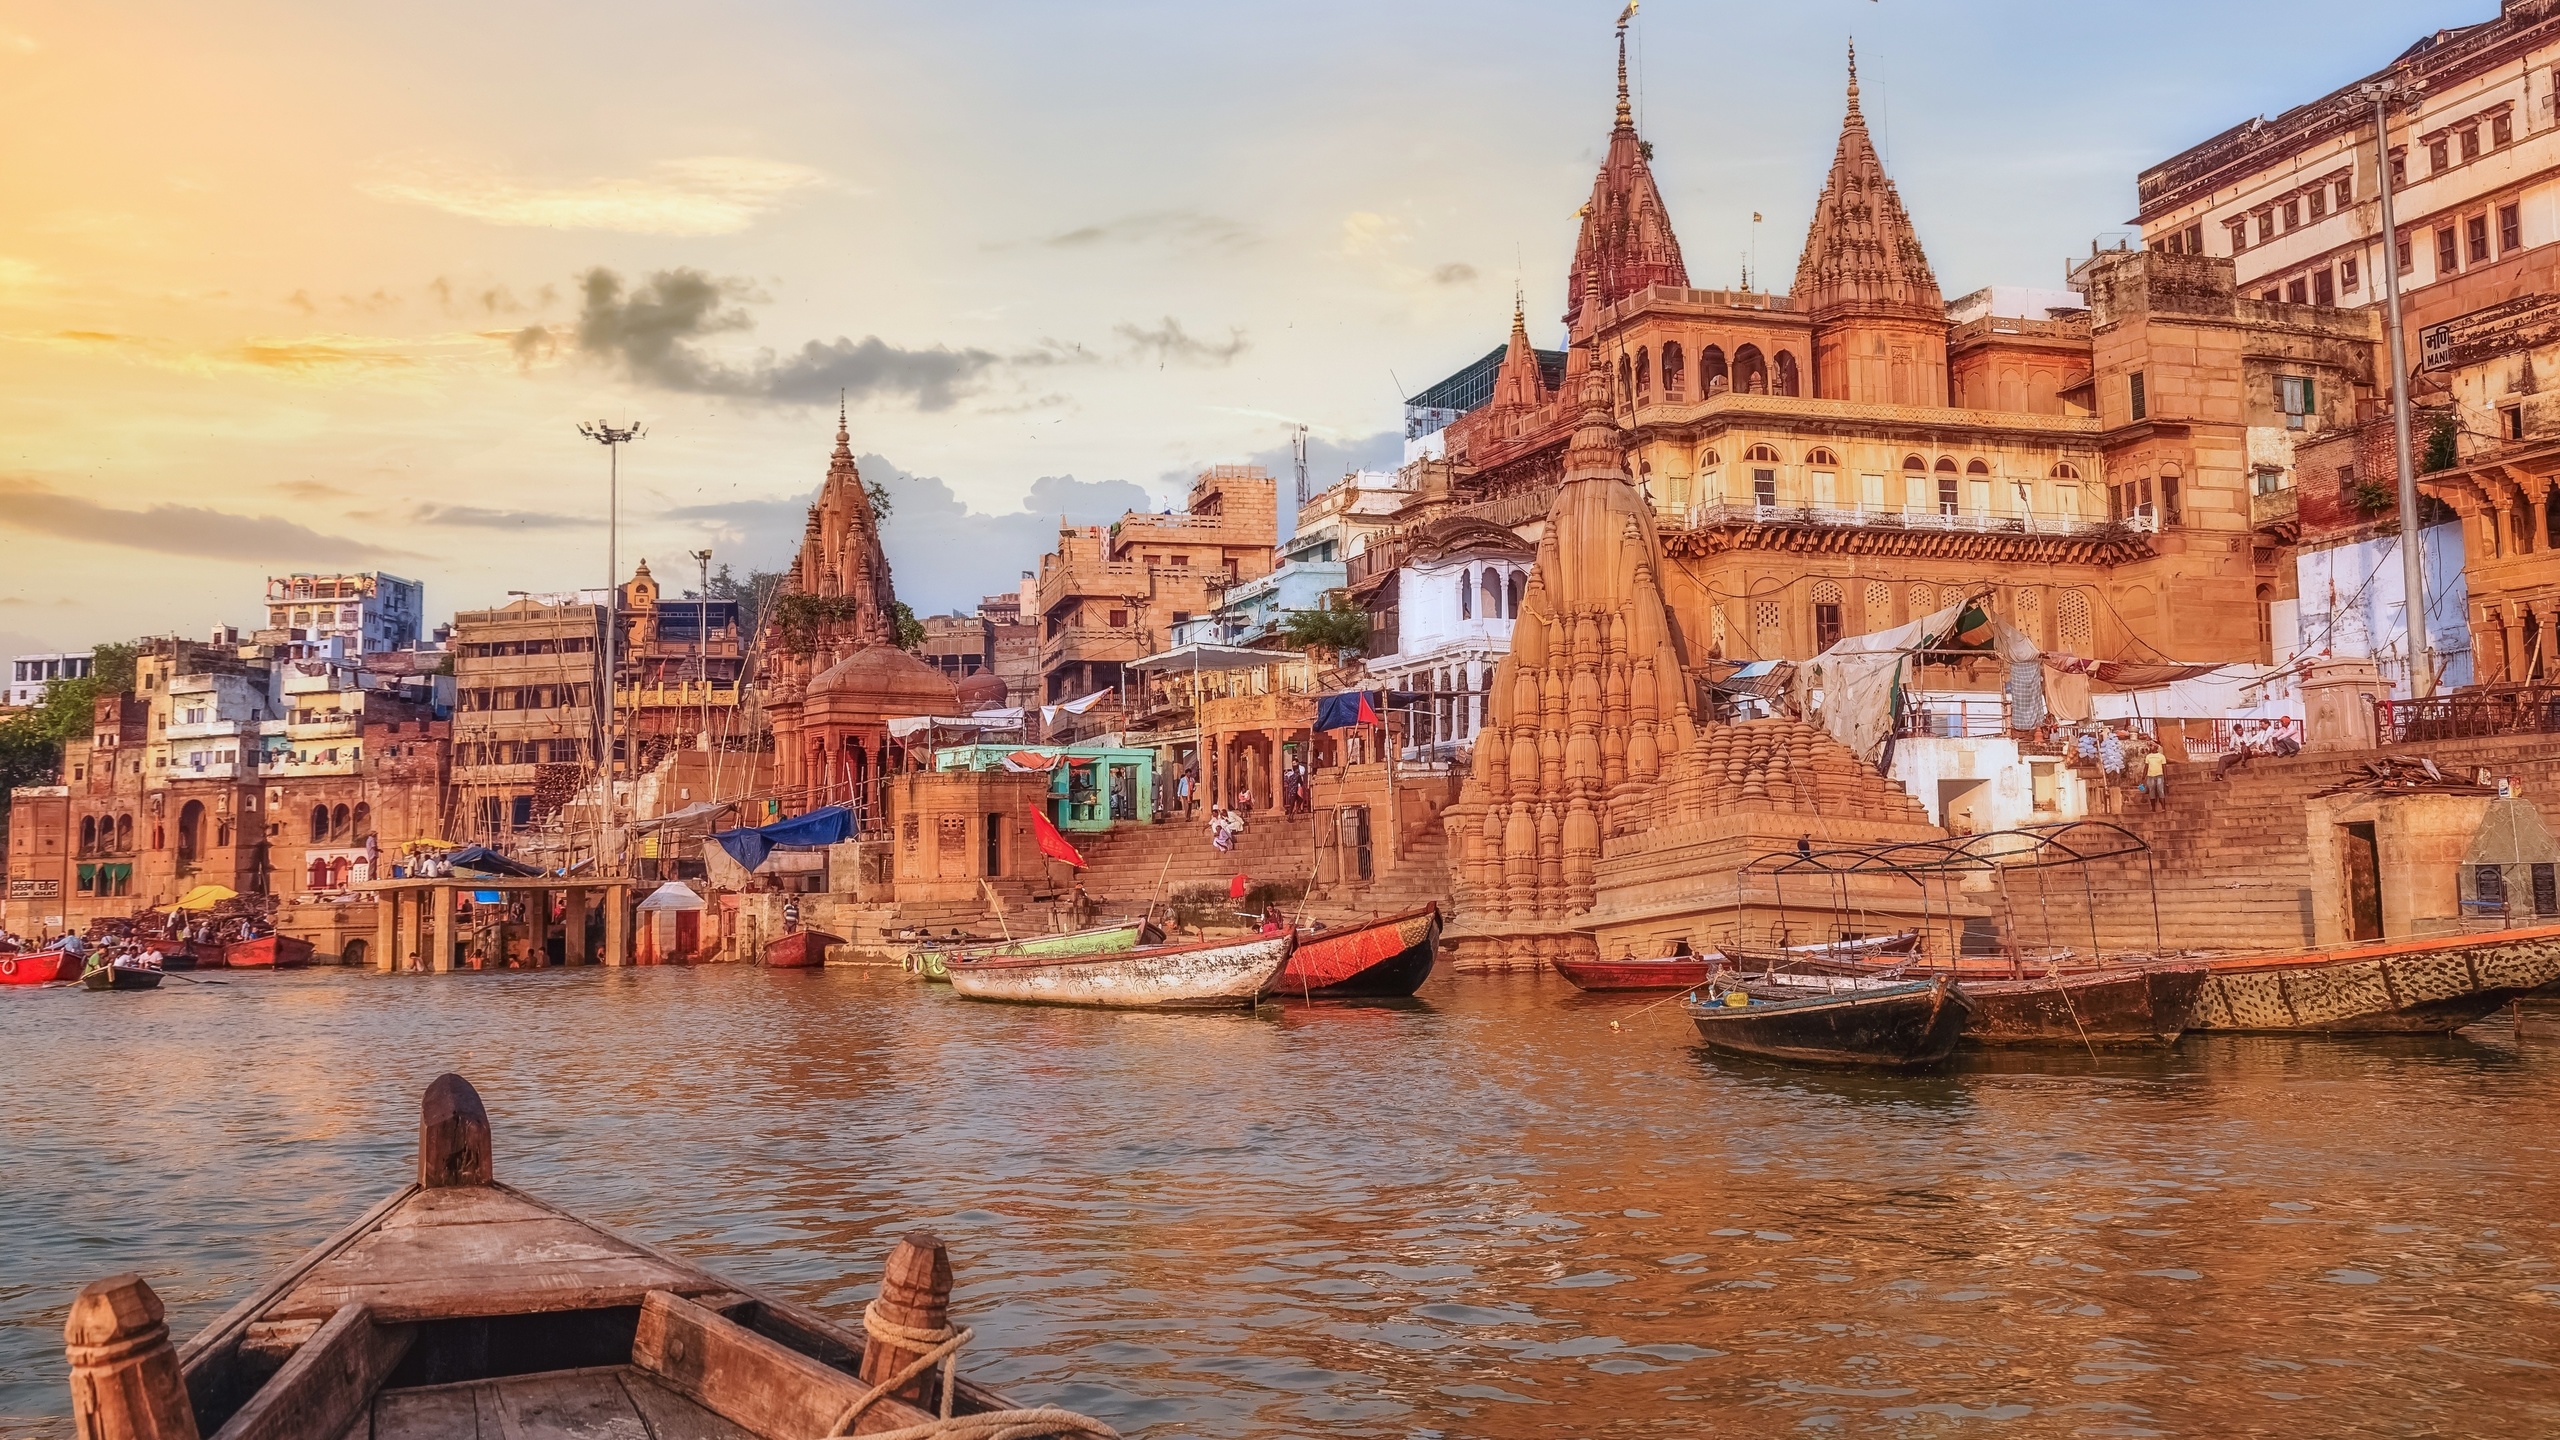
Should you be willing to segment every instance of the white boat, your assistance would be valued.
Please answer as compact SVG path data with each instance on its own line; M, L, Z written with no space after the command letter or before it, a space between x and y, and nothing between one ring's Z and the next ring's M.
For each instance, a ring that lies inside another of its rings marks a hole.
M1274 935L1145 948L1082 956L999 955L948 964L950 984L959 994L978 999L1109 1008L1154 1009L1251 1008L1273 983L1295 950L1295 931Z

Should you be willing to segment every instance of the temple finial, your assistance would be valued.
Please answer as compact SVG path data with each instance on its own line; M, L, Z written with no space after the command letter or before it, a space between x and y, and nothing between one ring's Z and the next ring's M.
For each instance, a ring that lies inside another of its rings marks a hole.
M839 440L849 440L849 433L847 419L847 391L840 386L839 423Z
M1618 53L1617 69L1616 123L1619 128L1632 128L1632 122L1626 53L1626 36L1627 28L1638 8L1638 0L1630 0L1615 23Z
M1847 89L1848 109L1851 116L1860 115L1860 95L1854 37L1850 37L1848 44L1848 85Z

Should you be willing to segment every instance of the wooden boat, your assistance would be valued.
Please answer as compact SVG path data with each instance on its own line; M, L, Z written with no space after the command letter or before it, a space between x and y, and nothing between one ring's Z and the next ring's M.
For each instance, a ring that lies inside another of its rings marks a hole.
M1726 958L1715 951L1702 954L1613 960L1556 959L1552 962L1561 976L1581 990L1599 992L1670 991L1694 988L1706 982L1711 975L1729 967Z
M952 960L949 979L955 991L970 998L1112 1008L1155 1009L1251 1008L1272 988L1294 949L1294 931L1272 935L1133 949L1111 954L1053 957L1021 955Z
M1282 998L1396 997L1413 995L1434 968L1441 923L1437 903L1404 913L1349 926L1301 934L1296 947L1273 989Z
M1970 1011L1965 995L1952 981L1941 979L1836 995L1819 995L1800 999L1766 1000L1746 996L1748 1004L1734 1005L1714 1000L1693 1002L1688 1007L1703 1040L1712 1051L1799 1063L1917 1070L1943 1063L1953 1053Z
M856 1330L593 1225L492 1179L489 1125L476 1092L449 1074L428 1086L420 1119L418 1177L304 1256L182 1346L172 1344L159 1298L138 1274L99 1280L79 1292L66 1325L75 1426L83 1440L434 1440L471 1435L527 1440L620 1436L681 1440L811 1440L824 1435L932 1430L937 1418L962 1417L938 1433L959 1437L1083 1436L1117 1440L1109 1427L1059 1409L1022 1409L954 1373L970 1331L951 1325L948 1253L931 1234L909 1234L889 1255L879 1293Z
M84 969L80 977L83 987L92 991L127 991L155 989L163 982L164 972L157 964L146 965L134 960L118 958L111 960L97 960Z
M2189 1026L2208 973L2202 964L2160 964L2066 973L2047 977L1964 981L1961 989L1973 1009L1962 1040L1967 1044L1985 1046L2061 1045L2066 1046L2112 1046L2173 1043Z
M1125 921L1064 933L992 940L976 937L948 943L927 942L911 953L906 968L936 982L948 981L949 966L956 961L971 962L988 958L1017 957L1059 958L1107 953L1164 944L1165 931L1149 918L1134 922Z
M823 967L829 946L845 943L843 937L822 931L804 928L779 937L765 947L761 963L769 968L810 968Z
M0 985L38 985L80 979L82 967L78 958L58 949L0 952Z
M2357 1034L2449 1032L2474 1022L2530 991L2560 978L2560 925L2413 941L2382 942L2291 956L2218 958L2207 962L2210 974L2200 993L2192 1028L2202 1031Z
M232 942L223 948L224 964L232 968L300 968L310 964L315 948L312 942L279 934L268 935Z

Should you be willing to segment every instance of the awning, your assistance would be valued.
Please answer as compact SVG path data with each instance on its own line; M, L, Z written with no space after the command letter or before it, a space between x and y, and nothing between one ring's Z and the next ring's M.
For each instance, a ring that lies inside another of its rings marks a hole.
M204 884L196 887L171 904L171 909L181 911L211 910L223 902L237 898L237 892L229 888L215 884Z
M706 902L682 881L669 881L661 886L640 903L638 909L642 912L671 911L699 911L707 908Z
M1185 673L1215 673L1263 668L1293 658L1289 652L1268 650L1195 641L1128 664L1124 668L1131 671L1155 671Z
M977 712L967 717L919 716L890 717L886 722L887 733L893 738L903 740L929 730L970 731L1019 728L1023 722L1023 709L1015 708Z
M853 838L854 830L852 812L844 805L827 806L771 825L715 832L708 836L749 872L757 870L775 845L816 846L837 844Z
M1026 750L1017 750L1002 757L1003 768L1012 773L1043 774L1051 772L1064 762L1065 756Z
M474 845L452 852L447 858L452 870L474 875L500 877L534 877L546 874L545 870L509 858L483 846Z
M1419 692L1367 690L1354 690L1325 695L1319 698L1314 730L1326 730L1384 723L1387 713L1393 708L1410 705L1429 696Z
M735 806L738 802L703 801L698 802L662 816L632 822L633 831L641 832L696 823L706 823L719 813Z

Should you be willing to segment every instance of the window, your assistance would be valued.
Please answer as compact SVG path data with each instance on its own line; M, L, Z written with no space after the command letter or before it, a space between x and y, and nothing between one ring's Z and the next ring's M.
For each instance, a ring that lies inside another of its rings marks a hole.
M2441 172L2449 169L2451 165L2449 145L2447 140L2440 138L2428 142L2431 172Z
M1950 516L1958 514L1960 509L1959 480L1951 470L1937 476L1938 511L1941 515Z
M2398 271L2403 274L2411 273L2414 269L2414 246L2412 237L2409 231L2403 229L2398 235L2396 241L2396 258Z
M2261 293L2260 299L2263 303L2270 304L2282 303L2281 289L2271 288Z
M1773 469L1759 468L1753 471L1753 493L1755 504L1762 507L1774 507L1777 503L1776 473Z
M2505 438L2511 441L2519 441L2525 438L2523 414L2520 406L2512 406L2501 409L2502 425Z
M2306 277L2295 277L2286 284L2286 298L2289 303L2298 304L2309 303L2308 284Z
M2511 253L2521 248L2520 205L2510 204L2499 208L2497 218L2500 254Z
M2304 418L2316 412L2314 380L2309 377L2279 376L2277 380L2277 400L2289 429L2303 429Z
M1880 474L1862 474L1859 479L1860 489L1860 505L1881 510L1885 502L1885 477Z
M2297 198L2287 200L2282 204L2283 227L2288 233L2301 225L2301 201Z
M2236 254L2247 248L2247 231L2246 220L2229 222L2228 229L2232 251Z
M2465 223L2468 262L2472 264L2483 263L2491 258L2489 230L2489 218L2485 215L2475 215L2467 219Z
M2481 136L2477 125L2463 129L2459 135L2461 157L2466 162L2476 160L2481 155Z
M2272 211L2262 211L2255 217L2257 229L2257 241L2261 244L2267 243L2274 238L2275 232L2274 216Z
M2513 135L2512 117L2508 114L2501 113L2491 118L2491 142L2493 146L2502 147L2512 143Z
M2200 223L2188 227L2183 233L2183 252L2190 255L2202 255L2204 252L2202 227Z
M1765 444L1751 446L1745 457L1750 462L1775 464L1779 461L1779 456L1773 448Z
M1811 504L1823 507L1835 507L1839 500L1836 473L1828 470L1817 470L1810 473L1811 495Z
M2339 282L2341 291L2351 294L2356 292L2360 285L2360 264L2357 258L2350 256L2342 259L2339 272Z
M2325 189L2315 188L2307 196L2309 218L2315 222L2326 217L2327 210L2327 193Z
M2439 274L2449 274L2459 269L2459 255L2455 232L2450 226L2438 228L2436 235L2436 266Z
M2129 401L2132 420L2139 421L2147 418L2147 401L2144 372L2133 372L2129 377Z
M2391 182L2394 188L2402 188L2408 184L2407 160L2405 151L2393 153L2390 164Z
M1125 609L1113 609L1108 612L1107 623L1110 628L1119 629L1127 627L1129 612Z
M2356 507L2359 485L2356 467L2350 463L2338 466L2337 475L2340 504L2351 508Z
M2354 202L2354 183L2352 177L2339 178L2334 185L2334 206L2341 211L2348 209Z
M2546 917L2560 914L2560 872L2560 868L2551 863L2534 863L2529 867L2535 914Z
M1828 602L1813 605L1816 651L1827 650L1839 642L1843 634L1842 603Z
M2336 300L2335 284L2333 274L2329 269L2323 268L2312 275L2312 303L2324 306L2333 306Z
M2481 908L2503 910L2506 902L2503 868L2492 863L2474 866L2475 894L2477 903Z
M1458 578L1458 595L1461 620L1474 619L1474 572L1470 569L1463 570Z
M2269 494L2278 492L2286 488L2284 470L2274 466L2260 466L2253 471L2252 488L2254 494Z

